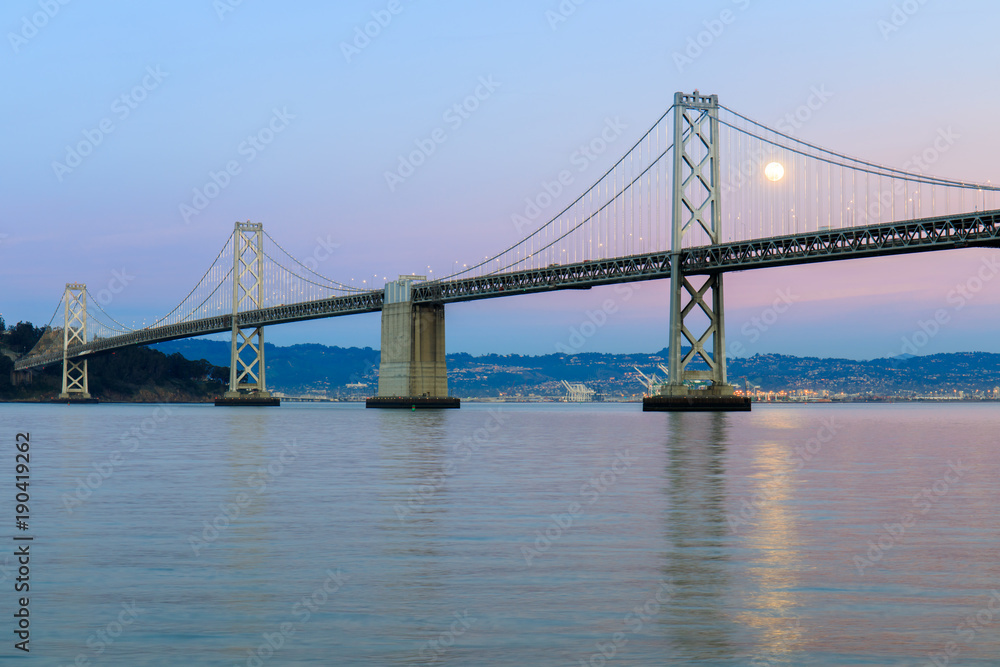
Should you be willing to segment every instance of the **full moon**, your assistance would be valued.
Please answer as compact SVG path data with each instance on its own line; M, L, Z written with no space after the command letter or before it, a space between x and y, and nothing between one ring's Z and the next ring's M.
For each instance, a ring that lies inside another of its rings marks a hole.
M784 175L784 168L779 162L772 162L767 164L764 170L765 177L774 183L782 179Z

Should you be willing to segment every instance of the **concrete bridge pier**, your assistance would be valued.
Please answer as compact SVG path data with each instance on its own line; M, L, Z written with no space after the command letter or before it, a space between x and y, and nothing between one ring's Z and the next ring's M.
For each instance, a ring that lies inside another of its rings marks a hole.
M460 408L460 399L448 396L447 372L445 354L445 325L443 304L413 304L411 287L414 281L423 280L423 276L406 275L386 285L382 313L381 355L377 396L366 399L366 407L408 409Z
M12 370L10 374L10 381L13 386L31 385L33 382L33 374L31 369L23 371Z

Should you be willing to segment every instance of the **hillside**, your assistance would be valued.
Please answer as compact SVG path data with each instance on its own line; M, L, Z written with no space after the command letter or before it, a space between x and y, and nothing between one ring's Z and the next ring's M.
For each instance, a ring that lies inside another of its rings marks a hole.
M225 390L224 381L228 381L228 368L215 366L204 360L192 361L179 354L169 354L143 347L134 347L91 358L88 363L88 382L91 395L104 401L149 402L199 402L208 401ZM55 364L35 373L30 384L14 385L12 375L14 359L29 350L42 335L42 330L22 321L10 329L6 329L0 318L0 400L38 401L56 398L61 390L62 364Z
M860 396L903 396L935 393L985 395L1000 385L1000 353L966 352L913 357L909 356L862 361L768 354L728 360L729 381L741 386L748 382L767 391L809 391ZM538 356L448 354L450 393L461 397L564 396L562 381L583 383L608 398L637 399L645 390L634 368L663 380L665 374L657 367L667 362L665 349L651 354L554 354ZM89 360L90 394L107 401L206 401L222 393L228 380L229 342L189 338L146 347L124 349ZM290 394L319 393L333 397L356 398L373 395L377 388L380 351L369 348L345 348L311 344L278 347L268 344L266 348L268 388ZM55 365L35 374L32 384L15 386L12 381L13 359L30 350L43 331L24 321L8 329L0 318L0 400L42 400L55 397L61 389L61 366Z
M820 392L881 395L925 394L932 392L988 392L1000 384L1000 354L970 352L863 361L768 354L728 360L729 381L741 385L748 381L769 391L810 390ZM644 392L633 366L648 374L664 375L656 366L667 362L665 349L651 354L555 354L539 356L505 355L473 356L461 353L448 355L449 382L453 395L469 397L529 394L560 396L565 393L560 381L581 382L610 397L638 397ZM379 352L370 348L341 348L313 344L284 347L266 346L268 383L271 388L293 394L315 391L341 396L371 395L376 389ZM195 358L203 358L217 365L229 364L228 342L190 339L160 344L156 349Z

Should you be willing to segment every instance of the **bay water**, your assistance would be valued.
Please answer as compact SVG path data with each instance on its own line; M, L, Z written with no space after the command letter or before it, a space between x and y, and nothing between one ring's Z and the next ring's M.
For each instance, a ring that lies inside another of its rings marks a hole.
M1000 665L1000 403L756 405L752 413L644 414L637 404L464 404L459 411L367 411L362 404L286 404L278 408L217 408L206 405L0 405L0 582L0 663L22 660L47 665L821 665ZM15 447L17 433L30 433L30 497L27 529L16 528ZM30 540L30 591L15 593L18 570L15 536ZM29 598L30 654L15 648L18 598Z

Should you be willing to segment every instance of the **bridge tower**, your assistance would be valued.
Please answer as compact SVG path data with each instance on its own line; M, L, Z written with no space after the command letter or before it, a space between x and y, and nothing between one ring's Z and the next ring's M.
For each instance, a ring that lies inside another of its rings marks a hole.
M365 407L414 409L421 408L460 408L460 399L448 396L447 375L445 355L444 304L415 304L412 300L412 286L415 281L425 280L425 276L403 275L385 286L382 314L381 355L377 396L367 399Z
M230 378L229 388L224 397L215 401L215 405L244 405L261 406L280 405L280 399L274 397L266 390L265 377L265 355L263 326L240 327L239 312L262 308L264 304L263 281L264 263L263 240L263 223L235 222L232 309L232 332Z
M644 399L644 410L684 411L697 410L750 410L749 400L734 396L734 387L728 383L726 372L723 279L722 273L708 274L702 282L684 274L682 264L682 246L686 234L701 229L713 244L719 244L721 228L718 96L695 94L676 93L674 101L674 134L671 233L671 273L668 360L668 380L656 395ZM695 319L703 321L702 314L709 322L702 334L693 333L688 323L697 330ZM701 389L691 388L688 381L709 381L710 385ZM707 370L689 369L689 365L699 360L705 363Z
M63 359L62 389L59 398L65 400L90 400L88 381L88 362L86 358L79 361L68 358L69 346L87 343L87 318L86 285L77 283L66 283L64 298Z

